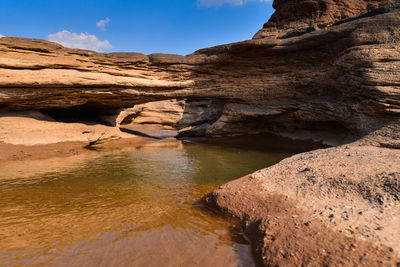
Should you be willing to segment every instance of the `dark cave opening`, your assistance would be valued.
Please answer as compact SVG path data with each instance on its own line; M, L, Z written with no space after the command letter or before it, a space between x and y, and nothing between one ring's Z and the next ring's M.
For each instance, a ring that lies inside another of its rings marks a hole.
M70 123L81 123L89 125L100 124L111 126L115 126L115 122L117 117L120 112L120 109L111 109L100 104L94 103L85 103L87 104L65 108L60 108L41 110L41 112L48 115L55 120L59 122Z

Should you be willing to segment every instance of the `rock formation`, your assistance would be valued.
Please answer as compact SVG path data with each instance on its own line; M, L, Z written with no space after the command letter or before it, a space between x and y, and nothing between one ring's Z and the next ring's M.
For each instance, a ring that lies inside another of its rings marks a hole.
M132 135L121 132L117 127L109 127L99 124L93 125L82 123L65 123L56 121L49 116L45 116L39 112L32 111L6 112L2 111L0 118L0 143L29 146L43 144L41 145L63 142L81 142L88 146L123 138L132 138Z
M247 129L292 134L298 131L338 133L365 133L378 128L400 112L399 81L399 31L400 21L398 3L388 7L382 12L323 29L286 39L257 39L200 50L188 56L153 54L148 56L135 53L116 53L106 54L67 48L48 41L5 37L0 39L0 105L13 110L35 109L40 110L74 107L92 109L97 111L123 108L142 103L166 99L213 99L226 104L221 117L206 130L207 134L243 133Z
M328 27L339 21L364 14L377 8L384 5L396 2L396 0L274 0L273 5L276 11L270 19L254 37L256 39L270 37L286 38L294 35Z
M399 223L400 122L400 3L392 1L356 0L352 1L306 0L275 0L274 5L277 11L252 40L203 49L186 56L160 54L114 53L107 54L67 48L48 41L6 37L0 39L0 107L10 110L40 110L48 113L74 111L114 114L121 109L149 102L172 99L192 101L213 101L218 104L213 116L191 119L185 133L215 135L269 132L300 138L319 138L334 144L348 143L338 147L301 154L283 161L279 164L223 186L205 199L209 205L243 220L256 245L258 256L265 265L274 266L279 264L362 265L371 266L398 262L400 248ZM136 106L135 115L147 109ZM185 113L189 104L179 111Z
M220 118L224 105L225 104L210 100L179 100L173 99L171 100L157 101L139 105L121 112L116 121L118 125L131 123L136 124L152 125L179 130L181 130L180 136L188 136L199 135L204 136L206 132L193 131L198 125L205 129L210 125ZM202 126L207 125L207 127Z
M400 263L400 256L400 119L390 125L356 142L336 147L303 153L284 160L273 166L256 172L238 180L228 183L205 198L207 205L239 218L243 221L246 229L254 244L260 261L267 266L301 266L387 266Z

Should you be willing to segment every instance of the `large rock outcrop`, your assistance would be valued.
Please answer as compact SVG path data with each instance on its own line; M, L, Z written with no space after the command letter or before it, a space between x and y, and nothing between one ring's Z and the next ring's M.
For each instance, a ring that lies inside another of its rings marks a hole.
M274 0L273 7L277 10L270 19L254 37L256 39L261 38L272 37L272 38L285 36L284 35L292 30L292 34L315 30L321 28L325 28L332 25L338 21L361 15L384 5L396 2L396 0Z
M114 53L106 54L67 48L47 41L16 38L0 38L0 107L10 110L41 110L50 113L65 109L111 113L119 109L149 102L171 99L212 100L221 105L218 116L195 126L207 135L270 132L298 137L330 139L334 143L343 143L351 138L359 140L342 146L297 155L269 168L223 186L206 198L207 204L243 220L255 244L261 261L266 265L360 265L371 266L397 263L400 253L399 218L400 84L400 2L374 9L392 1L303 1L282 0L273 2L277 12L253 40L203 49L187 56L155 54L149 56L135 53Z
M209 206L241 219L254 245L260 261L266 266L394 266L400 262L400 119L374 132L355 142L337 147L317 150L296 155L282 161L275 165L226 184L206 197L206 202Z
M255 131L286 132L290 134L299 131L350 133L366 133L378 128L400 114L400 55L399 51L400 31L400 13L399 4L394 4L380 12L321 30L286 39L258 39L204 49L187 56L155 54L149 56L133 53L116 53L106 54L65 48L57 44L41 40L14 38L0 38L0 105L9 109L21 110L28 109L40 110L78 106L100 110L121 108L152 101L167 99L214 99L226 104L221 117L206 130L207 134L222 134L249 129Z

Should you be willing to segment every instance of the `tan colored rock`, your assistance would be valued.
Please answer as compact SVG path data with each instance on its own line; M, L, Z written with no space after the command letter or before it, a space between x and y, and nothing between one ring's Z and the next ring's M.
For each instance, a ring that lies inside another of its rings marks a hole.
M88 107L99 111L129 107L149 102L172 99L213 100L223 104L217 119L190 126L187 131L196 134L202 131L210 135L264 132L273 132L298 138L316 136L338 138L337 144L365 136L362 140L338 147L301 154L222 187L207 198L209 204L241 219L251 234L260 258L265 265L360 265L373 266L396 262L399 254L399 196L400 55L400 3L385 7L353 19L337 22L393 1L305 1L274 1L277 12L253 40L219 46L200 50L188 56L157 54L147 56L135 53L116 53L106 54L66 48L48 41L5 37L0 39L0 106L12 110L34 110L61 109L71 107ZM55 136L42 133L54 131L54 122L40 121L34 129L27 127L35 118L22 118L24 125L18 126L16 118L3 117L1 138L12 144L28 137L37 142L53 142L57 140L87 138L81 130L83 125L56 128ZM103 134L103 129L94 131L96 139ZM149 120L146 114L142 122ZM314 29L303 28L315 25Z
M400 52L400 10L395 6L388 9L382 14L368 16L321 30L282 40L258 39L204 49L187 56L156 54L148 56L132 53L105 54L67 48L45 41L5 37L0 40L0 105L12 109L45 109L87 105L98 110L124 108L147 102L170 99L213 99L227 104L244 105L260 110L256 114L245 111L229 122L225 115L222 122L233 129L244 128L259 131L294 134L300 130L334 132L339 132L351 135L368 133L391 120L390 116L399 116L400 112ZM216 125L209 133L218 134ZM230 132L221 128L220 133Z
M169 100L159 101L138 105L132 108L123 110L119 115L117 119L117 125L120 126L124 124L134 124L137 126L121 126L124 128L138 131L144 128L138 124L155 126L153 135L160 136L157 132L157 127L165 128L167 130L173 129L179 131L179 137L204 136L208 127L220 118L225 105L217 101L207 100L179 100L173 99ZM149 135L149 129L144 129L147 133L143 132L144 134Z
M16 145L29 145L48 144L62 142L82 142L87 144L98 143L123 138L132 138L133 135L121 132L118 128L101 125L88 125L81 123L66 123L56 122L52 119L38 112L14 112L12 113L2 113L0 116L0 142Z
M256 172L246 177L226 184L207 197L206 201L211 206L243 220L257 249L258 255L266 266L309 264L313 265L356 266L363 264L367 266L380 266L385 262L395 264L400 261L400 150L386 147L400 140L395 135L400 132L400 121L397 121L387 128L381 129L363 139L351 144L299 154L284 160L273 166Z
M161 125L166 126L173 127L177 126L182 119L185 107L185 101L181 100L171 99L173 100L168 100L152 102L144 104L134 106L133 108L123 110L119 115L117 119L117 124L127 124L131 123L136 124L146 124Z

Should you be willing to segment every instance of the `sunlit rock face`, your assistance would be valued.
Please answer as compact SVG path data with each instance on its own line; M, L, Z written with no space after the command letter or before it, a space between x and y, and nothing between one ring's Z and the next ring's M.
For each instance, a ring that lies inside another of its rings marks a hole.
M361 15L375 9L388 4L396 2L396 0L317 0L274 0L273 7L277 10L270 19L254 37L256 39L270 37L282 37L286 32L295 31L305 32L314 30L320 28L325 28L332 25L338 21Z
M394 4L367 15L319 30L288 35L284 38L272 38L256 39L199 50L187 56L159 54L145 55L134 53L103 53L65 48L49 41L17 38L0 38L0 106L12 110L41 110L80 107L84 110L92 109L101 112L126 108L149 102L171 99L207 100L212 99L222 105L219 117L208 124L203 133L211 135L237 133L269 132L305 135L309 132L341 133L345 139L347 135L366 134L400 116L400 13L399 4ZM357 12L347 7L348 13L331 19L329 23L320 23L318 27L327 26L342 18L368 10L378 5L377 1L354 1ZM323 11L341 7L339 0L322 6L327 1L318 1L318 5L312 5L308 10L319 10L320 14L331 14ZM300 2L288 1L275 1L278 15L285 8ZM277 22L277 15L273 15L269 23ZM294 20L302 21L296 15L291 15Z

